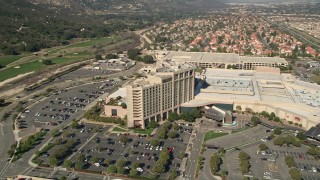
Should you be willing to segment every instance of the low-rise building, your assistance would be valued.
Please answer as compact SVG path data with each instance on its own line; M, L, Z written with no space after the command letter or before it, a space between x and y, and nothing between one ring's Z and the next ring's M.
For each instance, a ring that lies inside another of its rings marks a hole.
M233 67L237 69L252 70L256 69L258 67L288 67L288 62L284 58L274 57L260 57L244 56L240 56L234 53L220 53L198 52L190 52L168 51L154 51L156 59L160 61L169 60L173 61L177 63L188 63L199 67L208 68L218 68L225 69Z

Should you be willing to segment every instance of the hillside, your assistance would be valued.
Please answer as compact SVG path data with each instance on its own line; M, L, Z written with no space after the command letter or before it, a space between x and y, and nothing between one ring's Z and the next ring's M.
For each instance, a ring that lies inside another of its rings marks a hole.
M46 8L34 5L25 0L0 0L1 5L0 8L0 49L3 54L17 54L18 52L27 51L32 52L37 51L40 49L65 44L67 44L69 40L75 37L79 37L84 38L100 36L107 36L109 32L105 27L98 26L103 22L91 18L67 15L67 13L62 10L50 10Z
M158 12L189 11L206 10L214 8L219 8L224 7L224 4L218 0L28 0L31 2L38 4L49 5L57 7L63 7L71 10L75 13L79 13L84 12L92 14L108 14L113 13L136 12Z
M70 39L77 38L90 38L107 36L111 33L121 31L140 29L160 21L168 21L179 18L192 15L210 9L225 6L217 0L0 0L1 5L0 8L0 55L12 55L27 51L28 52L34 52L44 48L68 44Z

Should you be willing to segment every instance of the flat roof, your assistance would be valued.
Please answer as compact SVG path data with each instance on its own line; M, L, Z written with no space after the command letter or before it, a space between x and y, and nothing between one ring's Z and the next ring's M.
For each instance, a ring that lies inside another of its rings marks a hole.
M207 62L220 63L218 62L225 63L233 63L246 62L265 63L265 62L286 64L287 62L284 58L274 57L263 57L241 56L237 55L239 54L231 53L224 53L202 52L193 52L171 51L154 51L157 53L159 60L164 60L169 59L173 61L180 62L200 62L204 63Z
M188 107L201 106L216 103L224 103L231 104L236 102L255 103L267 104L294 112L298 113L303 116L317 118L314 116L320 116L320 91L319 86L297 80L291 75L283 75L279 73L271 72L273 73L257 72L253 70L243 70L221 69L206 69L205 76L211 86L207 86L207 90L200 91L200 93L196 95L194 100L183 104L184 106ZM247 91L251 89L254 90L252 94L239 93L239 90L246 90ZM209 91L215 87L216 91Z

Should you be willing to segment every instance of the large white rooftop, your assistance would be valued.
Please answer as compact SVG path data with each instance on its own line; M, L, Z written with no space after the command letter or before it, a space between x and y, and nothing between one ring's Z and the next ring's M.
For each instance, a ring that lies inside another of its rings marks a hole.
M274 57L259 57L239 56L238 54L232 53L223 53L201 52L193 52L171 51L155 51L156 55L156 57L160 60L167 60L165 59L171 60L177 62L199 62L206 63L204 62L225 63L235 63L233 64L244 62L264 63L265 62L284 64L287 64L287 62L284 58Z
M206 89L201 89L200 93L195 96L195 99L183 105L188 106L198 106L205 105L209 103L228 103L232 104L238 102L268 104L277 107L295 112L297 112L306 117L315 115L315 113L320 112L320 86L317 85L299 81L289 74L281 74L275 71L268 73L264 71L242 70L214 69L207 69L205 76L209 85ZM251 89L253 93L250 93Z

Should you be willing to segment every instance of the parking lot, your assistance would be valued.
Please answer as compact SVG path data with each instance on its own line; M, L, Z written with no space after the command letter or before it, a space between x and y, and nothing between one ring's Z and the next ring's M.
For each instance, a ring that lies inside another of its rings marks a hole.
M82 145L87 143L90 142L91 138L100 133L102 134L110 128L112 126L106 126L91 124L84 124L80 125L79 129L73 129L67 125L63 130L58 136L53 138L50 143L56 144L46 153L41 155L41 156L37 159L42 161L42 164L50 164L50 163L49 159L52 155L57 154L62 151L68 142L70 141L74 142L73 148L69 150L64 159L60 159L60 166L63 161L72 157L74 153L75 152L76 152L80 149Z
M94 69L90 69L82 68L75 71L68 73L68 74L56 79L57 80L53 81L55 83L60 82L64 82L69 80L73 81L72 80L79 78L92 78L96 76L104 76L113 74L119 72L117 71L108 70Z
M285 157L290 156L294 157L297 167L300 171L302 175L303 179L307 179L311 180L320 178L320 166L319 161L316 160L311 156L307 154L308 147L303 146L299 147L283 147L275 146L272 140L268 141L264 140L264 141L261 140L241 147L232 149L227 152L226 157L226 165L225 165L228 170L230 179L241 179L243 176L240 170L240 161L238 157L240 151L243 151L250 155L250 171L246 176L259 177L263 177L266 179L290 179L289 170L285 162ZM269 149L264 151L259 151L259 146L261 143L265 143Z
M169 168L175 167L175 169L179 169L180 165L180 159L177 158L180 152L185 152L190 136L190 134L192 127L186 126L182 126L182 129L178 131L178 137L173 139L166 139L160 141L159 146L153 147L150 143L150 139L141 136L126 134L125 135L112 133L106 136L104 132L108 129L103 129L103 131L92 137L92 133L83 132L81 133L82 129L76 134L90 134L92 138L86 145L81 148L75 148L79 151L70 159L74 162L77 161L80 154L84 154L88 165L85 169L102 172L106 171L106 166L104 163L106 159L110 161L111 164L115 164L117 160L122 159L126 160L125 169L129 171L133 163L139 163L142 170L139 176L148 177L151 175L148 171L152 169L159 157L161 150L172 149L174 159L171 164ZM98 158L99 164L95 164L91 162L93 157ZM165 173L160 176L167 179L168 173ZM124 143L121 138L125 137L128 142Z
M75 88L58 91L49 97L30 108L25 110L18 118L18 128L22 129L33 126L40 127L47 129L50 129L66 120L72 119L77 117L85 112L84 108L103 94L111 91L117 83L116 81L109 81L104 83L89 84Z

